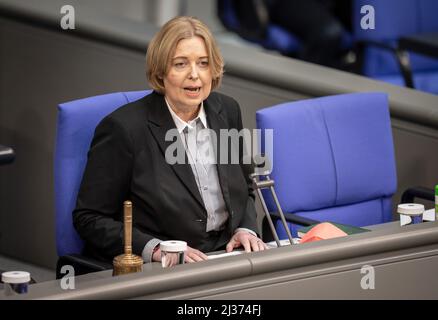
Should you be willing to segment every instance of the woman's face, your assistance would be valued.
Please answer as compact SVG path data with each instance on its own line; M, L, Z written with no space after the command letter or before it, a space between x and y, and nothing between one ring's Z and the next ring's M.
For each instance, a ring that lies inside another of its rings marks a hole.
M170 63L170 67L167 74L164 78L165 96L172 107L182 111L187 111L198 107L202 101L208 97L211 91L212 79L208 56L204 41L201 37L196 36L191 38L180 40L176 48L175 53Z

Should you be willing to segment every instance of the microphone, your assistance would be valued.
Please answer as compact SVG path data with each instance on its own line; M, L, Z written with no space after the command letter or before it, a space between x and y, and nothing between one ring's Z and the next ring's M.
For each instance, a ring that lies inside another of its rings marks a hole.
M280 241L274 225L270 214L263 197L261 190L266 188L270 189L272 195L274 199L276 205L283 225L286 231L289 240L291 245L295 244L291 234L284 215L275 192L274 186L275 182L269 176L272 171L272 167L269 161L269 158L263 154L257 155L253 158L255 170L254 168L254 173L250 174L250 177L253 182L258 196L262 205L264 212L269 224L270 228L278 247L280 247ZM263 180L259 179L264 176Z
M10 163L14 161L15 155L14 151L12 148L2 145L0 145L0 165Z

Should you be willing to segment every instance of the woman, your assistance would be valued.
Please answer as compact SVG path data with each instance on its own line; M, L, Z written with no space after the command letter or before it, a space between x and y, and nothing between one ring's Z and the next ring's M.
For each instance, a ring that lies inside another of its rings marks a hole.
M184 261L193 262L207 259L206 252L224 249L230 251L241 246L248 252L267 249L266 245L257 237L256 215L253 192L249 178L251 168L242 164L220 163L216 165L205 157L205 153L199 151L202 144L212 147L211 139L200 139L198 133L207 128L216 133L224 129L242 129L241 113L237 102L231 98L218 93L210 93L220 85L223 72L223 59L209 30L201 21L190 17L177 17L165 24L152 40L147 51L147 77L154 92L135 102L125 105L103 119L97 127L89 151L87 164L73 214L74 225L85 242L84 254L100 259L110 261L123 251L123 201L130 199L133 203L133 253L141 256L145 262L162 260L158 244L165 240L184 240L189 244ZM169 148L175 143L183 148L184 158L189 161L182 163L169 161ZM177 132L176 140L169 141L169 132Z

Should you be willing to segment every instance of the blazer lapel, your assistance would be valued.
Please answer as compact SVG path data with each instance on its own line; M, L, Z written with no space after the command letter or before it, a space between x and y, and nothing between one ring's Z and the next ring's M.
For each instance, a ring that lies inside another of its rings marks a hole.
M150 107L149 127L165 157L166 149L174 143L181 144L178 146L185 150L179 137L177 141L166 141L166 135L169 130L177 130L174 122L169 112L163 96L154 92L152 97L154 100ZM203 208L205 208L203 201L197 186L193 172L187 158L186 153L184 164L177 164L170 165L178 177Z
M220 183L224 199L230 215L232 214L230 202L230 198L228 184L228 165L220 163L220 129L230 129L226 121L223 117L222 110L221 106L215 101L209 101L208 99L204 101L204 107L207 117L207 121L210 129L212 129L216 133L217 141L216 151L217 169ZM230 145L227 150L230 151Z

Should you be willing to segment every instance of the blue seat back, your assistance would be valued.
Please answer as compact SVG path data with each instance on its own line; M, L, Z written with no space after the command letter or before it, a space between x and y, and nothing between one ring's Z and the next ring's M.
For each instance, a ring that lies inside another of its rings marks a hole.
M256 115L257 127L261 129L273 129L273 154L269 154L269 147L265 150L271 158L273 169L271 176L275 182L275 188L283 211L322 221L331 221L360 226L381 223L391 220L391 197L396 189L396 171L387 95L382 93L353 93L286 103L257 111ZM277 211L269 193L265 192L264 196L271 211Z
M405 0L401 1L395 0L355 0L354 3L353 33L356 40L371 40L385 43L396 48L397 41L400 37L419 33L438 32L438 1L422 0ZM362 71L365 75L396 84L403 82L392 78L396 74L401 80L401 73L394 54L382 49L372 46L368 46L365 52L364 65ZM423 79L433 71L438 73L438 60L411 52L410 56L412 69L414 72L414 81L415 87L421 90L438 93L438 85L433 86ZM360 22L363 16L360 12L360 8L365 5L372 5L375 10L375 30L365 30L361 28ZM418 78L415 74L419 74Z
M83 243L73 226L72 219L72 212L75 207L77 195L87 160L87 153L97 125L105 116L121 106L139 99L152 91L134 91L114 93L91 97L64 103L58 105L57 133L54 160L55 211L56 219L56 240L58 256L75 253L82 253Z

